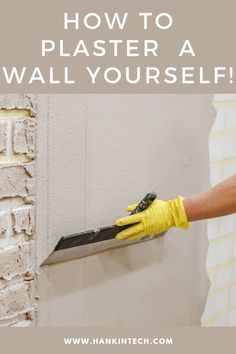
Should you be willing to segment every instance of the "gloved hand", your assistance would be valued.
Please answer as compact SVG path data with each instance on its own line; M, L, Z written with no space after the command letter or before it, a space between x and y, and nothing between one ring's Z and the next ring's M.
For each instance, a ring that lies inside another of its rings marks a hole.
M168 201L156 200L143 212L121 218L116 221L116 225L120 226L137 223L137 224L126 229L117 234L116 239L125 239L132 240L140 238L144 236L158 234L168 230L174 226L184 229L187 229L190 225L187 218L181 196L178 196L176 199ZM132 212L138 203L128 206L127 211Z

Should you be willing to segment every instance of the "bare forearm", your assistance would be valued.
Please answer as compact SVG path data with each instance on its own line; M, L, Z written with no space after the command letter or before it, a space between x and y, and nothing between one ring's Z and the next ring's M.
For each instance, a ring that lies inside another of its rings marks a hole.
M191 221L202 220L231 214L236 212L236 174L212 188L208 191L189 197L185 198L183 202L188 220Z

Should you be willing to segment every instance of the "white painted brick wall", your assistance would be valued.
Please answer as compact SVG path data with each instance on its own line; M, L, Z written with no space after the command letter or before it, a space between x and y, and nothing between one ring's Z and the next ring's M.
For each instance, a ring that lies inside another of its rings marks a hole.
M36 120L36 111L34 99L26 95L0 95L0 326L12 326L17 327L26 326L30 326L34 324L34 312L36 305L34 295L35 257L35 170L36 144L35 140Z

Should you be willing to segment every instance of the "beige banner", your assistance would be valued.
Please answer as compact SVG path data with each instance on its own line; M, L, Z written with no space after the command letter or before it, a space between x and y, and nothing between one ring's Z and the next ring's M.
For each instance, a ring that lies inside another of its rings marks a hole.
M118 1L110 0L88 1L84 0L50 1L42 0L37 2L28 0L17 1L9 0L1 4L0 38L1 42L0 77L0 88L2 92L63 93L141 93L235 92L236 78L235 22L236 4L234 0L217 1L213 0L190 1L190 0L140 1L122 0ZM120 17L120 29L116 22L111 30L115 12Z
M106 328L66 328L36 329L32 328L26 329L9 328L0 330L1 345L2 351L11 354L16 353L45 353L50 352L59 354L82 353L100 353L104 354L109 353L133 353L137 354L142 353L189 354L209 353L220 354L224 353L231 354L235 353L235 329L217 328L219 329L183 328L175 328L170 328ZM84 341L88 340L90 344L64 344L73 339L79 341ZM143 340L155 341L158 344L142 344ZM117 344L123 340L134 344ZM114 344L104 344L106 340L108 343L113 339Z

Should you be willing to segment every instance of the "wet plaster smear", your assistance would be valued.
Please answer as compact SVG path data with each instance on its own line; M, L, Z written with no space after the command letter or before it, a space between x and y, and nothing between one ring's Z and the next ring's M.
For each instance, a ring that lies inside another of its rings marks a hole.
M208 137L215 116L215 112L209 95L45 95L37 97L39 106L37 171L38 175L37 227L38 241L37 252L39 265L53 249L61 236L88 229L112 224L117 217L124 215L126 206L142 197L149 190L154 189L160 198L173 198L180 194L185 196L205 190L209 185ZM204 308L208 287L208 280L205 269L205 262L207 247L206 222L192 223L189 231L172 230L163 238L107 251L87 257L61 264L46 267L39 272L38 279L39 311L36 326L154 326L170 325L181 326L200 325L200 319Z

